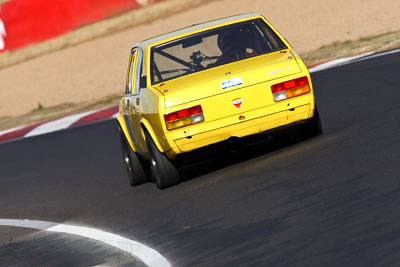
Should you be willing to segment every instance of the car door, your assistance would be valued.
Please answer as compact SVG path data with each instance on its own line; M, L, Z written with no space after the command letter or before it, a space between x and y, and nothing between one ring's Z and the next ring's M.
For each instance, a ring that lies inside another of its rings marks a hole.
M122 100L124 104L124 119L128 129L129 134L136 148L136 152L140 153L146 151L145 144L140 122L141 120L141 116L139 108L140 106L140 75L142 63L143 55L141 48L133 48L131 53L128 70L126 85L126 90L125 95Z

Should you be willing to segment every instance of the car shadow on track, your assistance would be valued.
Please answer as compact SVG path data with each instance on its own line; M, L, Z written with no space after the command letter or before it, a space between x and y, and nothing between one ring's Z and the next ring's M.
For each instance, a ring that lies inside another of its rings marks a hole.
M297 133L269 135L262 138L253 138L249 137L243 138L231 138L216 145L212 145L186 154L184 158L178 158L177 161L182 181L187 181L227 167L245 161L267 154L277 151L303 141Z

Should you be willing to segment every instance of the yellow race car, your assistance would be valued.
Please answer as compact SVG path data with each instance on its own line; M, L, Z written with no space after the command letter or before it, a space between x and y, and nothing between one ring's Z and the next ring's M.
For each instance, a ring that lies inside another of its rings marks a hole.
M177 158L182 158L189 152L233 138L240 138L282 128L282 126L293 126L306 138L313 137L321 133L321 124L315 104L313 89L308 69L290 45L272 26L264 17L256 13L248 13L195 25L137 43L131 51L126 82L126 92L120 103L119 115L117 121L120 132L123 156L131 185L139 185L153 178L160 189L167 188L180 182L180 176L177 167Z

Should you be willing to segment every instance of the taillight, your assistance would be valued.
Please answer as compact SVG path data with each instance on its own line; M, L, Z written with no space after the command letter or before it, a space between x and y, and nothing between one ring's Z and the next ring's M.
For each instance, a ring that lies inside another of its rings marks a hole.
M307 76L288 81L273 85L271 87L274 99L276 102L294 97L305 94L311 92Z
M204 121L204 118L202 109L200 105L199 105L191 107L166 114L164 114L164 119L168 130L171 130L190 125L202 122Z

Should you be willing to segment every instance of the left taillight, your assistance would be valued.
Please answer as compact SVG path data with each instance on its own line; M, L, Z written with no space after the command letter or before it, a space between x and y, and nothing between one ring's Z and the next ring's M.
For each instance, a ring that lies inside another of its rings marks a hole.
M310 88L308 79L305 75L305 77L298 78L293 80L286 81L278 84L272 85L271 88L275 102L276 102L294 97L309 93L311 91Z
M164 115L164 119L168 130L171 130L198 123L202 122L204 121L204 117L201 105L196 105L198 106L195 106L180 110L165 114Z

